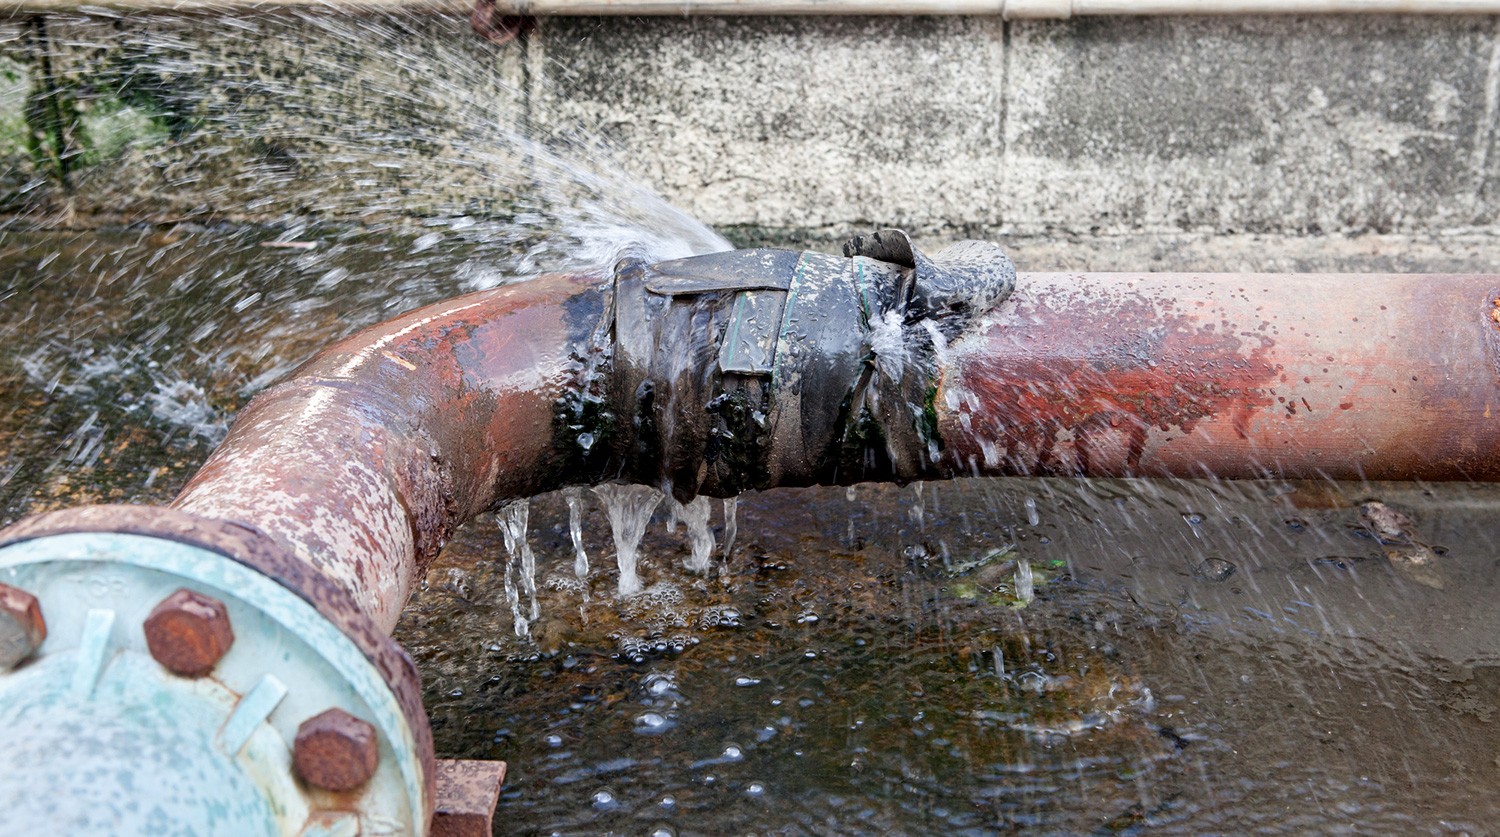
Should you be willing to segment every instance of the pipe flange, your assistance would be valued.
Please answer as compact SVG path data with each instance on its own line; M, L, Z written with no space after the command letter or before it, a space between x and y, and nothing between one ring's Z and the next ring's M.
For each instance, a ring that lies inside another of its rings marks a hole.
M205 834L426 834L435 796L431 738L414 669L401 648L377 631L342 589L290 558L254 530L165 509L94 507L34 517L0 534L0 581L36 597L47 625L47 636L32 656L0 676L0 799L10 825L31 824L30 832L154 834L165 821ZM371 736L352 749L369 775L354 788L327 788L292 767L306 754L294 751L300 725L334 710L354 731L366 726ZM191 665L168 666L185 657Z

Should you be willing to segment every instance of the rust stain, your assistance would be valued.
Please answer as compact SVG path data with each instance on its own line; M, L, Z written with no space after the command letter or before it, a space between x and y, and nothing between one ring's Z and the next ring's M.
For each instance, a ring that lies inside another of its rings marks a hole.
M1251 418L1277 401L1271 387L1283 370L1268 360L1274 341L1261 330L1222 327L1214 310L1179 314L1173 301L1131 296L1110 300L1088 299L1077 293L1066 300L1022 303L1013 316L993 325L979 337L978 349L960 357L958 385L977 396L981 406L970 416L972 436L1000 446L1004 456L1018 472L1092 471L1097 444L1127 436L1126 469L1139 469L1150 431L1190 433L1204 419L1227 417L1240 438L1249 438ZM1059 455L1059 445L1070 436L1077 456L1076 467L1070 469Z

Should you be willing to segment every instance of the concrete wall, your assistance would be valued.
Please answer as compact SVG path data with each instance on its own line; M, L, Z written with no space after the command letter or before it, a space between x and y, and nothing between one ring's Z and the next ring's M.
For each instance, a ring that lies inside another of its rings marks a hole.
M1495 19L1455 17L1166 18L1007 22L994 18L752 18L550 19L524 43L496 46L475 38L463 19L281 14L233 18L56 16L0 26L0 206L15 223L68 224L214 218L274 222L311 217L339 222L462 214L500 218L546 210L545 203L617 165L738 242L823 242L873 226L903 226L931 239L973 235L1018 240L1042 254L1059 239L1107 264L1114 239L1120 253L1179 252L1230 236L1245 259L1258 251L1253 236L1277 236L1282 252L1335 253L1295 244L1329 236L1376 236L1488 263L1500 197L1496 122L1500 115L1500 30Z

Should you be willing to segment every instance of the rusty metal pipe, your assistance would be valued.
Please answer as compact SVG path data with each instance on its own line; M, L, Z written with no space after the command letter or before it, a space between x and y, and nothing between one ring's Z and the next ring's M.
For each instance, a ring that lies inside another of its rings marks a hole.
M182 511L251 525L343 585L378 625L390 630L419 573L461 523L505 498L612 477L655 483L684 497L775 485L995 475L1298 477L1345 479L1500 479L1500 422L1488 421L1500 399L1500 279L1486 276L1294 276L1215 274L1022 275L1014 295L937 349L928 366L916 355L906 378L880 411L881 433L858 444L889 449L851 455L848 430L839 450L793 450L802 466L733 479L733 468L778 460L805 441L810 404L804 396L800 426L778 425L776 407L748 453L733 461L710 436L728 437L703 409L737 377L714 366L727 305L686 303L680 321L664 316L663 344L687 340L699 347L652 363L678 377L641 383L621 373L633 364L616 320L615 296L639 281L628 267L612 283L593 276L553 276L453 300L405 315L334 345L246 408L230 435L172 505ZM831 402L855 383L803 381L797 386ZM600 415L588 419L579 391L595 386ZM737 292L700 283L702 297ZM893 438L926 440L894 450ZM851 469L860 459L886 464Z
M951 345L942 360L932 404L943 446L934 474L1073 474L1085 476L1278 477L1347 479L1500 480L1500 277L1446 275L1032 274L1021 276L1015 294Z
M255 528L347 589L361 608L388 634L420 573L462 523L503 497L525 497L562 484L552 439L559 403L577 388L588 341L609 298L599 277L557 275L457 298L406 314L335 344L298 369L289 380L259 396L240 415L227 438L176 498L171 507L203 517L234 521Z

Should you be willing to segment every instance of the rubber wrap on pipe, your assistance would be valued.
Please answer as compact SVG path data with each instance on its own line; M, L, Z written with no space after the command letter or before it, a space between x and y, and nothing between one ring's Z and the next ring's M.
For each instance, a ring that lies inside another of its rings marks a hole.
M696 495L731 496L759 487L918 480L941 448L931 403L939 353L973 318L1003 301L1015 288L1015 267L996 245L962 241L929 257L917 251L903 231L887 230L848 241L844 256L776 249L736 250L649 265L639 260L624 259L615 269L611 400L620 473L658 487L685 503Z

